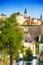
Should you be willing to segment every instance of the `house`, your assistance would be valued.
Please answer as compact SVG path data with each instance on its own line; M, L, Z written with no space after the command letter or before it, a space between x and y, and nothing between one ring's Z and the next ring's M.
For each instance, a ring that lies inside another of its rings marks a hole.
M40 18L32 18L29 16L28 15L26 7L23 15L22 14L21 15L19 11L17 14L17 18L16 16L17 21L19 24L30 25L30 24L35 25L41 25L42 23L42 19Z
M31 24L31 20L30 17L25 17L26 19L23 24L26 25L30 25Z
M20 24L24 24L23 23L25 20L23 15L18 12L17 15L16 20L17 18L17 22Z
M35 55L35 41L32 39L30 34L28 34L24 36L23 44L24 48L24 50L25 52L27 48L28 50L29 46L33 54L34 57Z
M1 14L0 17L1 20L5 20L7 18L5 14Z
M17 14L17 18L16 16L17 21L19 24L23 24L25 20L26 20L30 17L28 17L26 7L23 15L22 14L21 15L19 11Z

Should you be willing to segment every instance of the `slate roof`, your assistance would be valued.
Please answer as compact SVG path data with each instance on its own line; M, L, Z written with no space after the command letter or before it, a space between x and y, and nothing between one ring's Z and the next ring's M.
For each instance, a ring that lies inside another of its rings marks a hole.
M20 12L18 12L15 14L22 16L24 15L20 14Z
M5 14L1 14L3 16L7 16Z

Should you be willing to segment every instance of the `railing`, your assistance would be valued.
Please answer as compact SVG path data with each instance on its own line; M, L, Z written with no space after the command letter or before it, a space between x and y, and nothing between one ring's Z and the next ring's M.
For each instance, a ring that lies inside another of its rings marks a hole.
M32 65L32 61L24 61L23 65Z

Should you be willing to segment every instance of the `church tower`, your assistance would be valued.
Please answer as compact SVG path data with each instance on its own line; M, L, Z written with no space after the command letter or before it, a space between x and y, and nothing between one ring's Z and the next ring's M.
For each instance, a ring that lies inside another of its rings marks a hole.
M25 17L27 17L27 9L25 7L24 16Z
M42 20L42 13L40 16L40 20Z

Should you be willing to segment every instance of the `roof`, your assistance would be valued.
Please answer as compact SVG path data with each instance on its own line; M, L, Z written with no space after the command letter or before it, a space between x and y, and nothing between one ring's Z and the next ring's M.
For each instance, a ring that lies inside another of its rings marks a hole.
M33 40L33 39L26 36L24 37L24 41L29 43L30 41L30 44Z
M26 22L26 24L30 24L30 19L28 19L24 21L24 25Z
M1 14L3 16L7 16L5 14Z
M24 15L20 14L20 12L17 12L17 15L23 16Z
M23 18L30 19L30 16L28 17L29 16Z
M43 43L43 34L41 37L40 43Z
M42 20L39 18L31 18L33 21L35 19L43 21L43 20Z

